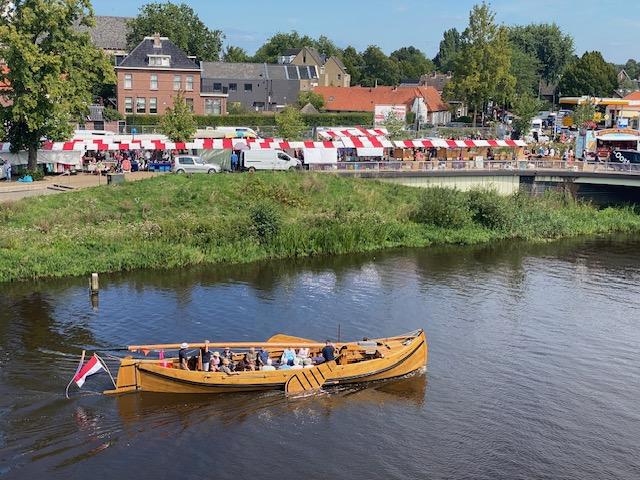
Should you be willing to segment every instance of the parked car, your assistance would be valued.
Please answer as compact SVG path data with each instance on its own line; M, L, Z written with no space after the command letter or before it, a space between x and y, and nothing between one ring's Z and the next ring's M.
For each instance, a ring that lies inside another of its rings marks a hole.
M172 171L177 174L192 173L206 173L211 174L221 172L221 167L218 165L207 163L200 157L187 155L179 155L173 158Z
M274 149L270 150L248 150L243 152L241 165L243 170L253 171L260 170L292 170L300 168L301 164L300 160L291 157L287 154L280 150Z

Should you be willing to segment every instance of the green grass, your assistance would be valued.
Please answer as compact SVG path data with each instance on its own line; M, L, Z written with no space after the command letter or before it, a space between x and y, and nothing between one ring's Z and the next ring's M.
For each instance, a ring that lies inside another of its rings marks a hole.
M358 252L398 247L421 247L446 244L475 244L507 239L545 240L574 236L640 231L640 216L629 207L600 209L554 195L535 199L521 194L506 198L480 191L465 193L437 188L424 190L366 180L340 178L324 174L262 173L258 174L224 175L164 176L114 187L103 186L65 194L32 198L0 205L0 282L149 268L168 268L219 262L241 263L263 259Z

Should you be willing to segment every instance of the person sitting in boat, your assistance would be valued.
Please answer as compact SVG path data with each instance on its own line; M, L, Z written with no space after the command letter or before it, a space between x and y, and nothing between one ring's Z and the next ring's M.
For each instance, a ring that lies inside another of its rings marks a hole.
M233 353L230 349L229 347L225 347L222 353L222 357L223 359L225 358L229 360L231 362L233 362Z
M261 371L273 371L277 369L272 365L272 361L269 357L268 359L267 357L266 364L262 365L260 368Z
M209 371L214 372L220 371L221 364L222 360L219 352L215 351L212 355L211 362L209 367Z
M234 373L231 362L228 358L223 358L222 361L222 366L220 367L220 371L227 374L231 374Z
M304 358L303 361L303 368L312 368L314 367L313 360L310 358Z
M206 372L210 370L210 365L212 354L209 350L209 340L205 340L205 346L201 349L200 353L202 365L202 371Z
M326 344L324 348L322 350L322 356L325 362L331 361L336 359L335 358L336 350L334 345L332 344L330 340L326 340Z
M294 364L291 367L291 369L303 369L302 361L303 360L298 357L297 356L294 360Z
M251 361L250 354L246 353L243 358L236 366L235 371L255 371L255 363Z
M256 351L255 347L251 347L249 351L245 356L245 359L247 359L249 363L252 367L252 371L257 369L256 368L258 363L258 354Z
M293 366L295 360L297 355L296 354L295 350L292 348L285 348L281 357L280 363L283 365Z
M269 352L263 347L262 346L259 352L258 351L257 362L258 366L263 367L269 364L270 366L269 360L270 360L269 356Z
M310 349L305 347L306 348L299 348L297 353L297 357L303 360L309 357Z
M185 341L180 345L180 349L178 352L178 356L180 368L184 370L189 370L188 363L188 345Z

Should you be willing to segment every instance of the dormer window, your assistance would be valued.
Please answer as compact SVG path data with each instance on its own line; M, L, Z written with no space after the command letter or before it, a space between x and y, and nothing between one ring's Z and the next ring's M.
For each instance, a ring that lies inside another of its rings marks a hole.
M171 56L167 55L148 55L149 66L160 67L170 67L171 60Z

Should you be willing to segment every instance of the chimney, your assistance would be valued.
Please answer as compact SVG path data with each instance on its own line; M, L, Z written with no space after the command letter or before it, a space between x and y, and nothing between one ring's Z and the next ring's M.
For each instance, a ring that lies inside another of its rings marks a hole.
M162 48L162 44L161 40L160 35L159 33L155 33L153 37L153 44L154 48Z

